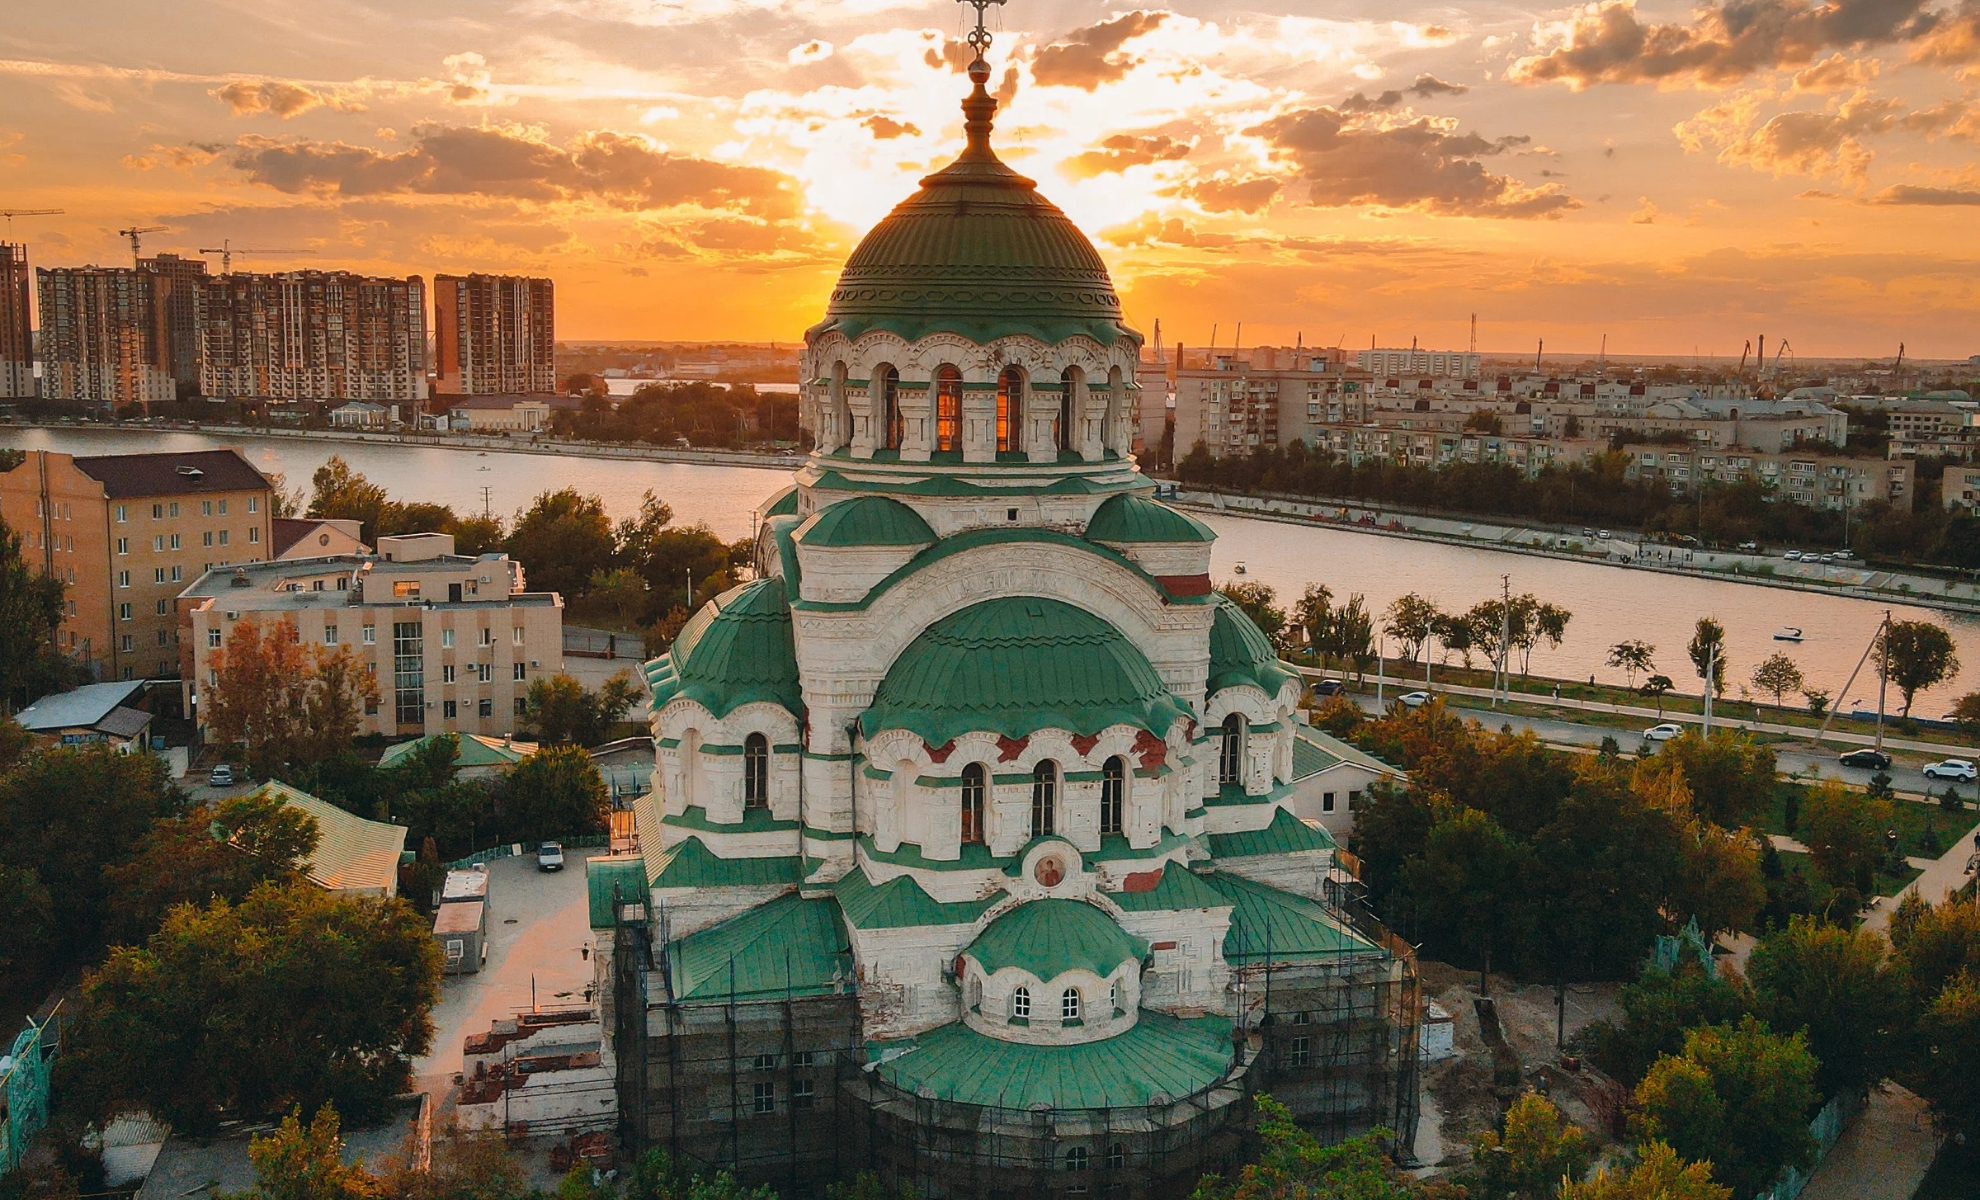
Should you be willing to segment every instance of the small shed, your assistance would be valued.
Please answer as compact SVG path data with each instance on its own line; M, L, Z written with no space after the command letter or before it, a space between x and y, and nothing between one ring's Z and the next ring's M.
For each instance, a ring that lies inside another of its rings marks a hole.
M280 782L270 781L257 790L313 817L318 827L319 841L306 873L310 881L325 890L342 895L389 897L398 895L398 867L408 833L406 826L368 820Z
M485 961L487 949L487 907L477 899L441 904L436 915L432 934L443 952L445 973L454 975L479 972Z
M43 696L17 714L14 720L30 732L59 739L64 745L108 741L127 751L142 748L152 715L127 703L141 696L146 684L140 679L84 685L71 691Z

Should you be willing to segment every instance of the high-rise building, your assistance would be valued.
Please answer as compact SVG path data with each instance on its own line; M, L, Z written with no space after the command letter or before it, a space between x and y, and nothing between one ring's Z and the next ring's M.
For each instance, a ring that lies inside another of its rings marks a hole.
M434 286L434 325L437 377L434 389L438 395L494 395L549 392L555 390L553 282L545 278L474 274L466 276L436 275Z
M188 392L199 386L203 316L203 289L208 277L206 261L199 259L187 259L171 252L137 260L139 267L154 274L154 301L161 309L167 337L167 365L176 384Z
M29 276L25 244L0 242L0 398L30 397L34 395L32 327L29 300Z
M208 397L316 401L414 402L426 399L425 290L421 277L381 278L342 272L299 271L272 274L242 273L224 275L205 283L201 388Z
M1478 352L1434 351L1411 348L1373 348L1357 352L1357 366L1375 376L1418 376L1474 378L1479 374L1482 360Z
M86 266L37 269L43 396L53 399L124 406L169 402L177 396L169 361L170 339L158 293L171 286L149 270Z

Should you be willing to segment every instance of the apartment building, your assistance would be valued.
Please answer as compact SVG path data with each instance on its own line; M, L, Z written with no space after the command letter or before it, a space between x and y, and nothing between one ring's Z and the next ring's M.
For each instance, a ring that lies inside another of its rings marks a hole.
M1436 351L1412 348L1372 348L1356 352L1356 364L1362 371L1379 376L1426 376L1456 378L1475 378L1481 370L1482 356L1476 352Z
M1179 459L1201 441L1213 456L1250 453L1264 447L1277 448L1294 440L1307 440L1310 430L1325 423L1366 419L1368 376L1347 368L1338 351L1315 350L1297 354L1289 348L1266 348L1245 352L1214 353L1199 363L1184 359L1176 369L1174 387L1175 447Z
M33 397L36 393L30 300L30 279L25 244L0 242L0 399Z
M1850 510L1872 500L1885 500L1907 512L1911 508L1914 464L1907 459L1855 458L1829 454L1765 453L1742 447L1727 448L1637 444L1622 448L1628 459L1628 478L1660 480L1668 484L1673 495L1687 495L1704 485L1755 482L1794 504L1834 511Z
M170 338L165 316L169 303L170 277L134 268L81 267L37 268L40 324L41 393L51 399L125 407L170 402L176 397L176 385L170 370Z
M1980 468L1956 466L1948 466L1944 472L1941 483L1941 506L1948 511L1962 511L1970 516L1980 509Z
M138 259L138 269L151 273L162 285L155 284L155 301L161 309L160 315L166 338L165 363L177 388L189 394L197 390L201 382L200 368L204 309L204 287L208 279L208 265L202 258L187 259L172 252Z
M270 483L234 450L79 457L38 450L0 478L0 519L24 538L23 554L34 568L66 584L63 619L56 632L59 649L86 663L102 679L167 678L177 675L181 660L174 602L187 583L211 568L271 557Z
M231 273L205 283L201 386L207 397L310 401L418 402L428 396L424 282L419 276L386 279L344 272Z
M183 590L177 603L187 711L200 716L199 691L215 679L211 658L240 622L289 623L300 642L329 649L351 646L378 684L379 700L365 711L361 733L407 737L447 731L498 736L514 732L532 680L561 673L563 600L557 593L526 593L522 566L504 554L455 555L452 535L430 533L380 538L376 554L338 554L213 569Z
M496 395L518 393L552 393L556 387L554 324L554 287L550 278L473 274L465 276L437 275L434 280L434 335L437 375L433 392L443 395Z

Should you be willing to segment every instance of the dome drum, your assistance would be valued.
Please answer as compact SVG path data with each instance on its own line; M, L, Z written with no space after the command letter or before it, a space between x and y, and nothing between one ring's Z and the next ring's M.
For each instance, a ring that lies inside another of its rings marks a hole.
M1071 1045L1113 1037L1132 1027L1139 1009L1141 965L1151 951L1148 942L1125 932L1099 907L1079 900L1041 899L1020 904L992 920L958 957L966 1024L999 1040L1044 1045Z

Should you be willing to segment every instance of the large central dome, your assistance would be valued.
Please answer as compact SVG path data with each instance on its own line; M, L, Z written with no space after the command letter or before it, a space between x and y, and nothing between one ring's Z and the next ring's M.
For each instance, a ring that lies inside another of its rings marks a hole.
M1002 163L989 147L990 118L997 107L973 69L976 88L964 105L968 146L953 164L923 179L919 188L867 234L845 265L822 322L811 331L812 336L836 330L851 341L873 327L889 330L911 342L934 332L955 332L981 345L1005 335L1026 335L1051 344L1082 334L1107 347L1129 332L1104 262L1084 234L1026 178Z

